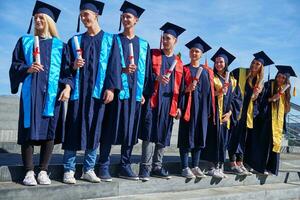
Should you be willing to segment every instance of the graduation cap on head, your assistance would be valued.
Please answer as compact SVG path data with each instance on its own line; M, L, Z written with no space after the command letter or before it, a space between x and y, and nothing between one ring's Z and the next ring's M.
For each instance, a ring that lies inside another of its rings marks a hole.
M185 29L181 27L176 25L169 22L166 23L159 29L163 31L163 33L171 34L172 35L176 38L186 30L187 29Z
M98 14L98 15L102 15L103 9L105 4L102 2L94 0L81 0L80 5L80 11L85 10L90 10ZM81 31L80 30L80 14L78 17L77 32Z
M33 10L32 15L33 16L38 13L42 13L47 15L53 19L55 23L56 21L57 23L58 18L60 14L61 10L49 4L45 3L41 1L36 1L35 6ZM29 34L30 33L33 19L33 17L32 16L30 23L27 33Z
M122 13L129 13L133 15L138 18L142 15L145 10L145 9L142 8L134 4L127 1L124 1L120 9L121 12L122 10ZM121 29L121 16L120 19L119 32Z
M198 36L192 40L185 45L186 47L190 49L193 48L197 48L201 50L202 52L203 53L204 53L210 50L211 48L207 43Z
M216 61L214 60L218 57L220 57L224 58L225 62L227 65L228 67L231 64L236 57L234 56L226 50L223 48L221 46L211 59L214 63Z
M281 65L276 65L274 66L278 69L278 73L285 74L287 74L289 76L297 77L296 73L295 72L291 66Z
M265 66L267 66L275 63L262 51L259 52L254 54L253 54L255 58L255 60L257 60L263 64Z

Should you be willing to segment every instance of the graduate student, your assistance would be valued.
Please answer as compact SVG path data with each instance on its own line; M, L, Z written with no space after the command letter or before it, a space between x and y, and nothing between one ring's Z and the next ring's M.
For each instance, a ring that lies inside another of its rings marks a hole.
M188 178L202 178L206 176L199 167L199 162L201 150L205 147L206 142L208 119L210 114L211 100L211 92L209 74L207 70L200 64L200 59L204 53L212 48L198 36L185 45L189 49L190 63L184 66L185 95L184 99L185 105L182 111L183 115L180 120L179 126L178 143L178 148L179 148L182 166L182 176ZM189 152L191 152L192 157L191 170L188 165L188 160Z
M57 125L62 122L62 118L59 118L60 112L64 110L62 101L68 100L72 84L71 75L68 66L69 63L66 46L58 37L58 33L56 25L60 12L58 8L37 0L32 14L34 23L34 34L22 36L18 41L13 52L11 68L9 72L11 87L11 92L15 95L18 91L19 85L22 84L20 103L18 131L18 144L21 145L22 159L26 174L22 184L32 186L37 185L37 182L42 185L48 185L52 183L47 173L48 165L52 155L53 147L55 142L61 142L61 135L56 134ZM34 146L41 146L40 152L39 171L36 182L34 170L33 159ZM31 21L28 33L30 33L32 21Z
M290 101L291 97L290 90L291 89L290 76L297 77L292 67L283 65L276 65L278 72L274 79L265 83L263 91L260 98L262 99L259 105L259 113L256 122L255 133L248 136L251 140L251 146L246 150L245 162L257 172L267 175L270 173L278 176L281 144L284 132L285 115L290 111Z
M136 35L135 31L135 27L144 11L144 9L125 0L120 9L121 13L120 29L122 24L124 28L123 32L116 35L116 41L119 51L116 56L121 62L114 66L122 69L121 79L122 90L116 96L114 101L108 108L105 115L104 130L101 140L99 165L100 163L99 175L102 181L112 181L111 177L109 173L109 166L110 162L109 155L111 149L111 145L121 145L121 152L119 177L131 180L139 180L138 176L131 170L131 158L133 147L138 141L138 131L140 120L141 108L145 101L145 97L148 98L152 93L152 69L150 59L150 48L147 41Z
M67 111L65 135L63 146L64 152L64 175L63 182L70 184L77 183L74 177L76 160L76 151L81 150L85 151L83 166L83 171L82 178L90 182L96 183L101 181L94 172L97 150L101 135L103 118L106 104L110 103L114 97L114 92L120 89L120 78L121 70L115 66L119 61L115 59L111 59L116 52L115 43L113 43L113 35L103 31L99 25L99 17L102 13L104 5L101 1L82 0L80 4L80 13L79 17L86 28L86 32L77 35L71 38L68 42L68 46L70 50L71 63L73 76L74 88L71 93L71 97L68 103L68 111ZM78 20L78 33L80 20ZM77 48L76 39L79 43Z
M241 112L238 123L231 132L231 136L230 143L228 148L230 163L230 170L232 173L244 175L251 175L252 173L248 171L245 167L243 162L245 154L246 149L246 143L248 143L247 145L253 145L247 139L248 135L255 134L254 129L255 125L254 121L258 113L258 108L259 102L258 97L263 88L264 72L264 67L273 64L273 61L262 51L254 54L254 58L251 63L249 69L243 68L238 68L232 71L233 76L237 79L241 92L243 99L243 104Z
M174 24L168 22L160 28L163 32L162 41L163 49L152 49L151 52L152 65L155 78L154 89L153 95L145 101L142 112L140 132L140 139L143 140L141 162L139 174L140 179L145 181L149 180L150 172L151 170L151 175L154 176L167 179L171 178L167 170L162 165L162 161L164 154L165 147L170 145L170 141L172 132L174 118L179 119L181 115L182 100L182 96L184 88L183 65L179 57L174 54L174 49L179 35L183 33L185 29ZM173 64L174 69L170 70Z
M224 174L223 166L226 159L226 153L229 136L229 131L231 127L237 123L238 116L242 102L239 88L236 81L233 76L229 76L228 66L232 63L235 58L233 55L223 48L221 47L214 55L211 59L214 63L214 82L215 106L216 112L214 116L209 118L208 125L206 144L201 157L205 160L209 161L212 165L207 174L216 178L224 178L228 177Z

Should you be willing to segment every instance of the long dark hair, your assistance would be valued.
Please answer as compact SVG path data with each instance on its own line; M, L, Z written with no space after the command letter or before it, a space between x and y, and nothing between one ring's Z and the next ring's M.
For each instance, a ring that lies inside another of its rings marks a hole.
M291 87L289 87L285 92L285 113L289 112L290 110L290 102L291 96L290 91ZM277 73L275 79L274 87L272 93L275 94L279 92L279 87L276 80L277 80L277 77L279 73ZM291 86L289 78L290 77L286 74L282 74L286 77L284 85L285 83L285 85L289 84ZM278 109L279 103L279 101L277 101L276 104L277 109Z

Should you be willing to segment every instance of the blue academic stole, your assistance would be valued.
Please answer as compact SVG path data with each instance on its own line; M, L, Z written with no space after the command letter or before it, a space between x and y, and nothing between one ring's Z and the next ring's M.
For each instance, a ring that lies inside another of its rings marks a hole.
M147 41L143 40L144 39L139 38L139 57L137 71L137 82L136 97L136 101L141 101L142 97L143 90L145 77L146 61L148 44ZM119 94L119 98L122 100L127 99L129 99L130 96L128 82L127 74L122 72L121 76L122 84L122 89ZM122 68L126 68L122 45L120 37L117 34L117 41L120 51Z
M113 39L113 35L108 33L104 32L102 40L101 47L99 62L97 75L96 82L94 87L93 94L92 96L95 98L100 99L101 93L103 88L108 62L112 46ZM79 88L79 83L80 71L81 70L77 69L75 77L73 78L74 88L74 89L71 94L71 100L78 100L79 98L79 93L80 89ZM72 46L75 57L77 55L76 46L75 48L74 36L72 39ZM81 42L82 34L77 35L77 36L79 44L81 44Z
M46 100L44 105L43 116L50 117L54 116L54 110L57 93L58 89L58 85L60 73L62 56L63 42L57 38L53 36L52 43L51 56L49 74L48 80L48 84ZM24 119L24 128L30 128L31 108L31 86L32 76L30 73L25 79L22 86L22 92L21 90L23 103ZM23 36L22 39L23 50L25 59L27 65L31 66L33 62L33 56L34 36Z

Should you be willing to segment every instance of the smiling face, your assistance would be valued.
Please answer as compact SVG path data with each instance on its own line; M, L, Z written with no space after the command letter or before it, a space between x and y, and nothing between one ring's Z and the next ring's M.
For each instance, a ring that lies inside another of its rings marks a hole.
M177 41L177 40L173 35L166 33L164 33L163 36L162 41L164 49L169 50L173 50Z
M196 61L200 60L200 59L202 55L203 54L201 50L197 48L191 48L189 54L191 61Z
M40 32L44 32L44 31L46 27L46 23L47 23L46 21L45 14L42 13L38 13L34 15L34 19L35 27L36 31Z
M256 74L260 72L260 71L263 66L261 62L257 60L254 59L251 63L250 69L252 74Z
M287 78L286 75L282 74L283 73L278 73L276 77L276 81L278 86L282 86L287 82Z
M90 28L94 26L95 23L98 23L98 14L92 11L88 10L82 10L80 13L80 17L82 22L86 28Z
M134 14L128 13L123 13L121 16L122 22L122 26L123 24L124 29L129 29L135 26L135 25L138 21L138 18L133 15Z
M214 64L214 68L219 72L223 72L224 71L226 66L225 61L226 60L222 57L217 57L215 60Z

